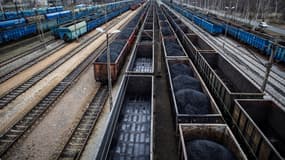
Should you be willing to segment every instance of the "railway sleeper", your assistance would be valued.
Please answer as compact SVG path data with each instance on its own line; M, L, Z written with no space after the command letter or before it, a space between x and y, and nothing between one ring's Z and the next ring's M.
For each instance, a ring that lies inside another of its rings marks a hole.
M76 157L79 151L77 150L79 149L69 148L68 148L66 152L65 150L62 154L62 158L63 156L66 160L66 156L67 158L71 157L69 158L73 159L73 157Z
M72 142L72 139L82 139L83 140L87 138L83 136L86 136L83 134L81 134L77 136L72 136L71 140ZM75 131L78 132L79 134L79 131ZM81 131L80 133L82 133ZM75 133L74 132L74 134L75 134ZM85 132L85 134L86 134L86 133Z
M13 142L12 138L11 140L9 139L0 139L0 153L2 149L1 148L5 149L5 147L9 145L9 144Z
M15 128L13 127L10 131L10 132L15 133L21 133L25 131L23 129Z
M80 131L76 131L74 134L75 137L81 136L79 137L84 137L88 136L88 133L84 132L86 133L84 133Z
M91 127L93 123L91 122L93 121L84 121L86 122L80 121L79 126L86 126L84 127L89 126L91 125Z
M93 126L89 127L91 126L81 126L77 127L78 132L82 132L87 133L89 132L89 129Z
M76 148L80 149L83 145L83 144L75 142L70 142L68 145L73 147Z
M9 99L14 98L15 98L16 95L12 93L13 94L8 94L4 97L11 98Z
M72 138L70 143L80 143L80 145L84 145L83 144L85 141L85 139L83 138Z
M17 125L13 127L15 130L23 130L23 133L24 131L27 127L28 126Z
M94 112L89 111L83 115L90 116L96 116L98 114L98 110L97 113L95 110Z
M87 132L88 131L88 127L87 129L85 128L77 128L77 130Z

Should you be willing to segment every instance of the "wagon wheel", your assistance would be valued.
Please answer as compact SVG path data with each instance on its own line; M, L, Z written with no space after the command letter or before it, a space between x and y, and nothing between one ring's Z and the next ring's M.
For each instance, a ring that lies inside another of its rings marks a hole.
M66 40L66 42L70 41L69 36L68 38L67 34L64 34L63 38L65 42Z

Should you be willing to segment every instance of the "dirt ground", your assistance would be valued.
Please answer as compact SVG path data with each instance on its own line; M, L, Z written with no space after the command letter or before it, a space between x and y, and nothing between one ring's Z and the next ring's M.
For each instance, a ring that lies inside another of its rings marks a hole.
M40 123L36 125L30 133L18 143L14 147L4 159L11 160L19 159L40 160L38 159L45 160L54 159L55 154L61 149L63 144L67 139L75 125L77 124L88 104L92 99L97 90L101 83L96 83L93 72L93 68L94 67L90 66L87 71L83 74L77 83L65 95L41 121Z

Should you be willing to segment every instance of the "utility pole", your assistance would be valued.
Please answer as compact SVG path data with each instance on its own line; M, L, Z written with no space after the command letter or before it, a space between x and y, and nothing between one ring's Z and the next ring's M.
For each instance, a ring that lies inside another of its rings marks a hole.
M76 0L73 0L73 6L72 4L73 8L73 23L75 31L76 42L77 41L78 43L77 29L77 25L76 27L77 23L77 22L75 10Z
M0 8L2 13L4 14L4 10L2 5L2 1L0 0Z
M228 27L229 23L229 20L227 18L227 14L229 10L231 11L236 8L233 6L232 7L230 6L228 7L227 5L225 8L226 11L225 12L226 25L224 37L226 38L227 34ZM223 49L225 53L225 41L224 43L225 39L224 38L223 45Z
M111 69L110 63L111 59L110 61L111 57L110 54L109 39L109 33L106 33L107 49L107 70L108 74L107 72L108 76L108 87L110 106L110 112L112 109L113 104L112 95L112 84Z
M265 90L268 80L272 66L274 61L273 62L274 55L275 57L275 53L277 41L276 38L274 42L271 46L271 50L272 50L268 63L265 64L266 70L265 75L261 88L262 92L265 92Z

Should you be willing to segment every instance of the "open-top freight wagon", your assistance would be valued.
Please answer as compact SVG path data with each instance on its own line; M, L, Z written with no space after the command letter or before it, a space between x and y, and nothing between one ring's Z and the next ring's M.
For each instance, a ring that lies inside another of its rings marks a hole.
M124 64L125 59L131 48L131 47L135 40L135 36L138 32L138 31L142 24L148 7L141 9L130 22L126 25L115 39L110 45L110 61L111 77L112 81L116 81L120 72L121 69ZM96 81L107 82L108 78L107 65L107 49L103 49L105 50L95 59L94 63L94 72Z
M179 141L179 154L180 160L189 160L193 159L206 160L247 160L247 158L234 136L229 127L225 124L180 124L179 127L180 140Z
M234 121L237 125L246 142L249 144L252 150L256 155L258 159L267 160L281 160L285 158L285 128L283 123L285 120L285 112L283 108L270 100L266 100L254 99L250 100L246 99L243 100L241 99L239 100L235 100L235 103L232 115Z
M273 38L267 35L262 35L256 32L253 32L242 27L230 24L226 24L226 22L222 22L222 21L218 23L206 16L202 16L190 11L189 9L173 3L172 4L168 3L167 4L179 13L195 23L195 24L199 26L211 34L216 35L224 34L226 31L227 35L229 35L237 40L247 44L248 45L252 47L257 49L263 53L269 56L272 54L274 54L273 58L279 61L285 62L285 48L284 43L275 43Z
M123 80L120 86L118 95L115 103L110 114L111 115L108 121L108 126L99 149L99 152L96 159L98 160L115 159L134 159L153 160L153 144L154 140L153 131L153 111L154 107L153 96L153 77L151 76L139 75L141 76L128 75L130 76L124 76Z

